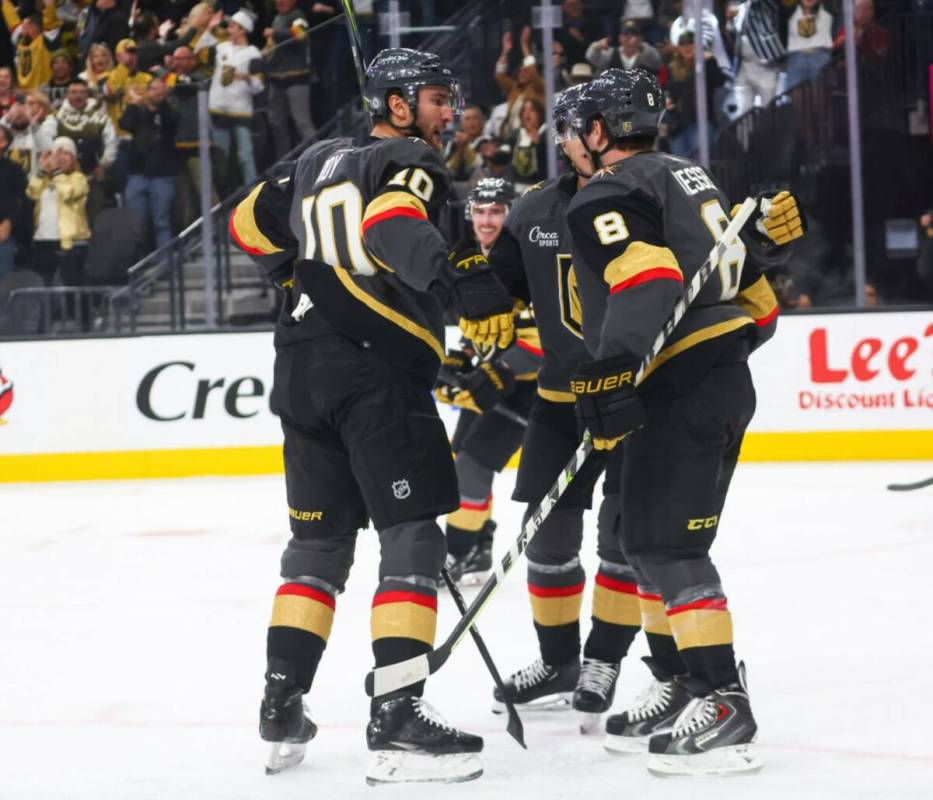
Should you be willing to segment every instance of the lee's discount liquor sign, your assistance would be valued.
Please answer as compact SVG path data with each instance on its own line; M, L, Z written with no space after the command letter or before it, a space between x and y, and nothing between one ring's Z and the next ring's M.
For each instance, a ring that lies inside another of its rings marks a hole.
M759 399L758 411L750 431L876 430L929 431L933 426L933 312L909 312L795 316L784 316L779 322L778 335L751 358Z

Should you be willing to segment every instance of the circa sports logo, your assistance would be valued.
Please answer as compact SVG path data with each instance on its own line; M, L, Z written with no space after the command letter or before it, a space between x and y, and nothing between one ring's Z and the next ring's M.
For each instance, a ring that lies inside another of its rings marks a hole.
M6 423L2 418L12 405L14 396L13 387L13 382L3 375L2 368L0 368L0 425Z
M529 242L538 244L539 247L559 247L559 233L556 231L546 231L536 224L529 232Z

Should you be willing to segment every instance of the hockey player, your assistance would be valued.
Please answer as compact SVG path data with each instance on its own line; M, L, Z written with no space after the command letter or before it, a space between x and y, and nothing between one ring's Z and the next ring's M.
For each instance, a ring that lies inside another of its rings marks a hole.
M501 471L521 444L524 428L520 422L495 410L500 403L522 416L527 416L535 395L535 379L542 355L533 318L517 319L515 343L476 365L470 351L451 351L439 376L438 400L462 408L452 442L460 496L460 508L447 517L446 531L448 555L446 567L453 580L474 583L486 575L492 566L493 534L496 526L492 516L492 486L495 474ZM471 231L455 248L452 258L458 262L474 258L477 254L488 257L502 231L506 215L514 199L514 186L502 178L483 178L471 191L466 201Z
M600 564L594 583L591 627L581 654L580 616L585 580L579 556L582 541L584 509L590 508L594 486L607 460L599 455L590 459L528 545L528 588L541 657L511 676L504 686L514 704L530 709L556 710L572 708L585 715L581 721L587 730L612 703L620 663L641 625L634 577L618 546L618 482L611 480L600 510L598 548ZM513 207L489 260L514 297L531 300L545 357L538 375L538 390L522 445L522 455L513 499L528 503L528 514L536 508L580 441L569 382L574 371L588 356L582 340L582 320L566 218L566 206L594 171L587 153L572 136L565 142L566 115L583 87L564 90L554 109L558 140L575 171L531 188ZM503 697L495 690L496 710L503 710ZM616 475L617 465L612 463L609 471Z
M639 594L646 600L645 631L671 641L668 656L652 660L656 684L640 709L608 720L608 738L633 741L659 730L650 740L649 770L657 774L711 774L753 771L761 766L751 747L757 728L750 707L743 666L735 664L730 613L718 572L709 557L744 432L756 405L747 360L750 352L774 333L778 304L757 263L751 238L735 240L636 389L633 380L641 361L688 283L728 224L727 200L704 169L693 162L653 151L664 96L655 78L643 70L609 70L586 87L575 106L573 127L599 171L570 202L568 216L583 313L583 335L592 359L578 366L571 382L579 420L591 433L597 450L623 450L620 484L622 498L621 544L626 555L639 572ZM762 205L763 214L755 226L769 234L762 241L788 241L802 234L802 223L793 198L784 193Z
M273 745L267 770L273 772L299 762L316 729L303 706L332 626L336 597L343 589L352 562L357 531L371 520L380 537L381 559L371 618L372 644L376 666L394 663L431 650L436 627L436 588L446 549L436 517L458 507L458 494L450 447L430 392L442 357L443 307L450 301L460 313L466 333L483 345L507 345L513 334L512 301L482 258L456 268L448 261L446 244L433 223L448 194L448 179L439 155L442 132L462 104L458 82L435 55L406 49L381 51L366 71L365 94L374 123L370 137L316 142L278 176L257 185L236 208L229 223L233 238L287 294L275 335L276 357L272 403L283 425L287 497L292 535L281 561L282 584L276 593L268 632L266 686L260 712L260 736ZM452 728L421 698L422 685L374 697L366 736L373 757L366 775L368 783L469 780L481 774L482 738Z

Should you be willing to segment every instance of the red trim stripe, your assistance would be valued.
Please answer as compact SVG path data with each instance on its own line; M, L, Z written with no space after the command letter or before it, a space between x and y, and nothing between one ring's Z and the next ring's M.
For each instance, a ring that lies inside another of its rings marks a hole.
M648 600L662 602L662 598L660 594L655 594L645 593L639 590L638 595L639 599L643 599Z
M363 221L361 231L364 235L368 229L379 222L395 217L406 217L419 219L423 220L427 219L426 215L414 208L407 206L400 206L395 208L391 208L385 211L375 215Z
M602 573L597 573L595 580L596 584L602 586L607 589L616 592L628 594L637 595L638 593L637 585L634 583L617 580L607 576Z
M515 342L518 347L539 357L543 357L543 350L532 345L520 339Z
M764 327L770 323L778 316L779 312L779 306L775 305L774 309L764 317L755 320L756 326L760 327Z
M726 598L714 598L712 599L702 600L680 606L667 610L667 616L671 616L692 610L723 611L728 611Z
M537 586L529 582L528 585L528 590L531 595L538 597L548 598L555 597L564 597L571 596L582 593L586 582L581 582L572 586L558 587L543 587Z
M492 501L492 495L489 495L483 503L472 503L464 501L461 501L460 508L473 511L484 511L489 509Z
M436 596L422 594L414 592L396 590L377 593L373 598L372 607L393 603L398 603L409 602L429 608L435 612L437 609L437 600Z
M279 587L276 593L277 596L284 595L293 595L302 596L314 600L323 604L335 610L335 598L323 591L303 584L293 583L286 583Z
M240 249L249 254L258 256L267 255L264 251L250 246L244 243L240 238L236 230L234 223L234 217L237 209L234 209L229 216L228 225L229 232L235 243Z
M664 267L659 267L646 270L634 276L611 287L610 293L614 294L624 290L656 279L669 280L675 280L682 283L683 279L682 275L678 270Z

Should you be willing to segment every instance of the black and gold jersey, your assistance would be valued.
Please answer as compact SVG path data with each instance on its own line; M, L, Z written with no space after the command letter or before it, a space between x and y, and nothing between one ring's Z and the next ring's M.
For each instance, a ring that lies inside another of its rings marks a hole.
M645 152L626 158L596 174L572 201L568 213L583 312L583 331L587 349L598 359L623 355L639 361L648 351L685 289L729 223L729 203L704 169L692 161L657 152ZM690 385L720 359L738 357L774 334L778 302L761 272L762 265L755 243L738 240L728 248L720 264L692 303L645 377L655 372L677 386Z
M589 357L583 344L582 313L566 215L567 206L577 190L577 175L565 175L556 179L533 186L514 204L506 220L505 227L490 254L490 262L499 277L514 296L531 303L538 331L543 362L538 372L538 395L554 402L575 402L569 390L570 378L580 363Z
M443 293L435 290L439 272L447 264L447 244L435 225L438 213L448 200L449 179L438 154L419 138L339 138L317 143L267 181L259 183L231 214L230 229L234 241L253 258L274 283L289 290L289 301L283 309L276 335L277 342L295 341L315 335L322 323L430 383L444 354ZM307 310L298 323L291 314L302 301Z

